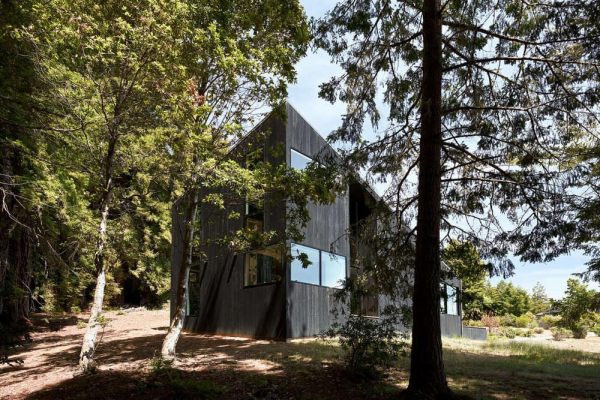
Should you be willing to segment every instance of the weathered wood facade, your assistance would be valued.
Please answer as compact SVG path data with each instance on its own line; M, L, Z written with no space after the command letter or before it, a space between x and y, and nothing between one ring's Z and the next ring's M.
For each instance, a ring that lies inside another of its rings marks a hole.
M332 322L333 295L337 289L318 284L303 283L292 280L292 263L285 254L289 255L292 244L289 240L282 240L281 269L281 279L266 283L249 285L245 273L246 254L235 254L219 243L211 243L205 246L207 261L193 267L194 278L190 280L190 307L184 328L190 331L282 340L291 338L314 336L330 326ZM265 162L292 164L292 152L316 159L324 152L334 153L327 143L291 105L286 104L286 118L272 114L264 120L231 151L234 157L264 145ZM334 253L341 261L344 257L346 277L350 275L351 251L347 233L350 228L351 213L359 215L362 211L356 208L365 203L352 198L355 189L338 196L334 204L326 205L309 204L308 209L311 218L304 231L304 240L298 244L317 250L322 254ZM211 211L200 215L202 242L208 242L212 238L219 238L244 226L244 218L226 219L225 212ZM285 201L265 201L263 209L264 230L277 231L283 239L287 221ZM173 211L173 265L178 265L181 249L180 217L176 206ZM446 315L442 327L448 327L446 334L457 335L456 326L462 326L460 315ZM247 206L244 202L229 204L227 212L236 211L243 216ZM176 287L177 278L175 270L171 277L172 287ZM386 298L381 298L379 303L384 304ZM172 303L176 294L172 290Z

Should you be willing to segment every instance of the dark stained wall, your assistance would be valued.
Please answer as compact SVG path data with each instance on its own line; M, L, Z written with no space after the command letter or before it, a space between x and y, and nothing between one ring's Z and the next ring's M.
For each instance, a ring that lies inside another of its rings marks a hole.
M328 328L333 321L332 309L335 305L332 296L336 289L314 285L289 281L290 273L290 263L287 268L288 285L287 304L287 318L288 322L287 333L288 338L313 336ZM342 255L346 257L346 272L349 276L350 259L349 242L346 234L349 227L349 209L348 194L338 196L334 204L326 205L309 204L308 208L311 218L304 230L304 239L301 244ZM290 166L290 148L295 150L314 159L318 159L324 152L330 154L334 151L328 144L288 102L287 106L286 153L287 162Z

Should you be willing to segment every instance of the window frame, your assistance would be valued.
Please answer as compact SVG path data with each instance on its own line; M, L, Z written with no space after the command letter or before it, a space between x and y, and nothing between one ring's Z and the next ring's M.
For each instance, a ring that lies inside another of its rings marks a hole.
M251 254L266 249L257 249L255 250L248 251L243 254L242 282L242 289L252 288L270 285L278 284L284 281L285 273L285 264L284 255L283 249L279 249L279 259L281 270L281 275L279 280L275 280L268 282L266 282L246 285L247 258L248 260L247 256ZM267 246L268 247L281 247L281 245L277 245Z
M296 280L292 280L292 263L294 259L290 260L289 267L290 265L290 282L327 288L329 289L342 290L338 287L334 287L323 285L323 253L332 254L337 257L344 257L344 279L347 279L349 275L348 272L348 261L346 256L321 249L313 246L308 245L301 243L291 242L289 243L290 255L292 246L302 246L314 250L318 252L319 271L318 272L319 283L313 283L300 281Z
M290 147L290 164L289 162L290 167L295 169L299 171L304 171L307 165L314 161L314 159L296 148ZM294 153L295 153L309 160L302 169L293 166L292 162L292 158Z

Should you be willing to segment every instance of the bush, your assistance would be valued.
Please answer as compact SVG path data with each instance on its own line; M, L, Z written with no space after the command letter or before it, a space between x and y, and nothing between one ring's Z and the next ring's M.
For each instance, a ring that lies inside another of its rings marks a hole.
M345 362L348 369L353 372L367 378L374 378L378 376L378 367L387 367L404 353L407 344L401 340L395 329L395 318L382 318L378 320L358 315L350 315L343 324L334 323L331 328L322 334L321 338L331 338L338 337L341 346L345 353Z
M545 329L549 329L553 327L555 327L559 324L561 320L560 316L549 315L545 315L545 316L540 317L538 321L539 322L539 326Z
M463 323L464 326L475 327L485 327L483 321L479 320L467 320L463 321Z
M527 312L527 313L515 318L514 322L516 327L523 328L532 328L537 327L537 323L535 319L535 317L531 312Z
M515 327L516 325L516 316L515 316L511 314L506 314L500 317L499 316L499 320L500 326L509 327Z
M551 330L553 338L555 341L559 341L564 340L564 339L569 337L571 332L567 329L559 327L552 327Z
M544 329L540 327L536 327L538 328L534 328L534 333L538 334L542 334L544 331Z
M590 331L594 333L598 336L600 336L600 324L598 324L590 328Z
M573 335L574 338L579 339L585 339L587 336L588 331L587 327L583 324L576 324L571 328Z
M485 314L481 319L482 324L489 329L490 333L501 325L498 319L490 314Z
M514 328L510 327L500 327L497 331L497 335L503 337L507 338L512 339L516 337L519 331Z

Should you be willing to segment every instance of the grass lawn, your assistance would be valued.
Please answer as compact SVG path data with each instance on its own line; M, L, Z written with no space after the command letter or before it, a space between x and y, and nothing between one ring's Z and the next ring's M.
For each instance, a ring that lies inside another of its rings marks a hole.
M407 385L409 358L403 358L378 381L362 381L344 370L341 350L336 343L316 340L300 340L287 343L191 334L185 334L178 345L180 361L171 368L151 361L160 348L167 322L166 311L140 311L124 315L117 313L109 313L110 324L97 351L97 359L101 367L97 375L77 376L77 355L84 330L77 327L77 318L57 329L40 331L34 335L34 343L13 356L23 358L24 365L0 366L0 399L168 399L173 398L208 399L392 399ZM600 399L600 353L555 348L545 344L501 340L483 342L455 339L444 339L446 369L450 385L456 392L478 399ZM596 348L600 338L594 337L577 343L590 343L590 348Z

